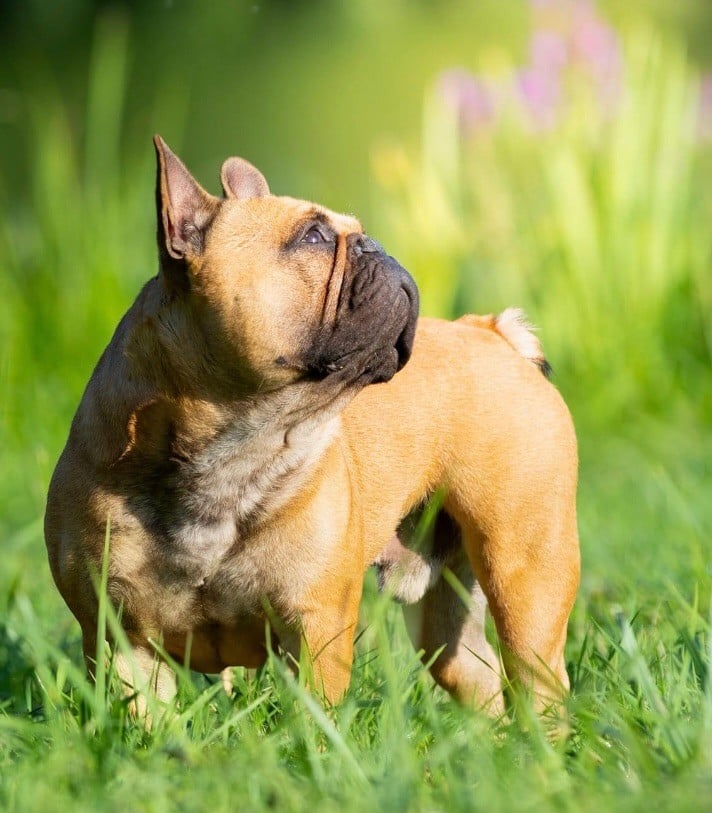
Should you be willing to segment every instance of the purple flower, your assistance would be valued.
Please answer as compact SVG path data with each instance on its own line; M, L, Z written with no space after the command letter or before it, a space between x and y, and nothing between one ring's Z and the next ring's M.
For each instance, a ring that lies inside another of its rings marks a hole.
M577 10L574 16L571 33L572 50L575 56L596 75L609 71L612 66L617 66L620 61L620 45L618 37L614 29L601 20L592 7L577 4Z
M712 74L707 74L702 77L700 88L698 118L698 133L700 138L706 140L712 140Z
M566 66L569 56L569 48L566 40L560 33L550 30L537 30L532 34L530 42L530 63L536 69L547 71L558 71Z
M555 126L566 111L567 91L577 92L581 80L589 86L598 102L601 117L609 118L617 113L624 82L624 59L621 45L617 32L599 16L594 0L528 0L537 23L531 35L529 46L529 63L515 72L512 83L504 86L474 75L463 69L454 69L440 76L440 91L442 98L456 111L461 131L465 136L492 123L500 110L514 98L525 112L525 120L533 130L548 130ZM705 89L705 112L700 117L712 134L712 77Z
M536 129L549 129L555 125L557 120L561 98L561 87L558 75L551 72L542 70L534 67L529 67L518 71L516 79L516 87L519 97L528 113L530 121Z
M493 97L484 82L463 69L458 68L447 71L440 77L439 84L441 96L450 107L457 113L460 129L465 134L469 134L481 127L489 125L493 120L495 113L495 106Z
M623 81L623 58L620 40L615 30L599 17L593 4L586 2L580 2L575 5L570 34L572 53L573 57L591 77L595 85L600 104L605 115L610 115L615 112L620 97Z

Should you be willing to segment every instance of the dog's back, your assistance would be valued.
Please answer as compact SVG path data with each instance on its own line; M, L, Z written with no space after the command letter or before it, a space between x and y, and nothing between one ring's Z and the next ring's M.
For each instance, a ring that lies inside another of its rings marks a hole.
M534 328L528 320L522 309L511 307L496 315L491 314L485 315L468 314L461 317L458 321L475 327L488 329L498 334L515 350L523 357L537 366L546 377L550 377L551 367L545 356L540 342L534 332Z

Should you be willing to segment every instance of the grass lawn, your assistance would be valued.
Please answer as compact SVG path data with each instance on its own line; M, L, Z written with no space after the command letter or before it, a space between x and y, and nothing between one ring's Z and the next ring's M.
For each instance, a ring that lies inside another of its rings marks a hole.
M616 435L582 434L580 518L584 565L582 589L571 622L567 656L573 689L569 704L569 730L552 743L536 720L494 722L457 705L434 686L408 642L399 609L376 594L370 578L351 691L336 709L325 712L278 661L254 677L236 669L234 696L228 697L213 676L185 675L180 709L165 718L148 734L127 719L125 704L113 691L99 693L82 675L78 629L56 593L44 559L38 521L5 539L0 589L0 805L3 810L127 810L210 809L567 810L702 810L712 795L712 696L708 679L710 660L709 612L712 442L685 424L649 420Z

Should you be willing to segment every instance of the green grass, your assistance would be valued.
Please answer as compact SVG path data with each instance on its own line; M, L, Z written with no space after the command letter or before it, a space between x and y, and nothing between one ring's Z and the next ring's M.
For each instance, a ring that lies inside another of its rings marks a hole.
M52 583L43 547L41 521L47 484L81 392L117 321L155 266L151 153L120 150L113 113L123 105L123 29L104 31L93 59L95 88L88 94L84 147L79 147L69 114L49 85L31 101L26 134L31 161L30 210L9 206L9 190L0 186L5 215L0 230L0 810L427 810L548 811L705 810L712 796L712 642L710 608L712 573L712 382L710 374L709 177L701 147L671 124L684 105L695 79L677 49L652 37L630 43L639 77L632 79L637 108L589 144L573 124L532 141L510 119L486 142L463 142L431 99L427 109L425 147L419 156L400 150L386 162L398 181L375 195L381 201L373 231L416 272L429 312L526 305L554 364L556 382L572 406L582 449L579 508L584 580L570 625L567 660L572 683L567 730L554 740L536 719L492 721L454 703L435 687L412 650L398 609L377 594L369 576L351 689L339 707L325 711L278 660L255 676L236 669L234 694L228 698L214 677L180 672L180 703L147 731L134 723L110 676L92 685L84 675L78 629ZM668 121L666 163L653 143L625 158L625 147L638 130L649 132ZM459 184L441 186L456 158Z
M700 594L709 580L699 569L703 534L711 525L710 509L692 511L681 493L701 503L708 486L677 460L652 462L637 454L611 479L611 469L628 445L617 439L594 465L584 467L581 526L584 546L584 583L572 622L567 654L573 689L569 704L570 731L552 743L536 721L493 723L457 705L433 687L406 638L398 610L369 588L351 691L337 709L325 712L278 660L251 678L237 669L234 695L228 698L213 677L182 674L180 707L161 718L149 734L130 720L125 701L114 689L92 686L82 674L77 629L51 608L51 584L45 568L22 575L6 606L0 631L0 688L4 710L0 720L0 805L5 809L154 810L199 808L208 801L214 809L394 809L598 810L605 804L616 810L639 810L653 801L659 810L695 810L709 791L712 762L712 697L707 679L710 662L709 600ZM662 535L679 553L656 560L649 541ZM37 534L31 542L36 555L41 542Z

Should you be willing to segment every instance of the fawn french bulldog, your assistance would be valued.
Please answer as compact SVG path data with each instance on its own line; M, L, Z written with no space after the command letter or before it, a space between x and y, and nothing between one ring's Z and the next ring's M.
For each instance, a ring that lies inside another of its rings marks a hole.
M110 523L108 591L134 653L118 653L118 673L136 688L170 698L176 679L167 663L154 664L154 641L178 661L212 673L233 665L258 666L267 658L266 621L271 623L270 641L297 658L304 646L312 658L314 686L332 703L348 688L364 569L376 561L397 596L424 605L416 644L428 658L444 646L430 668L436 680L456 696L498 712L503 707L499 661L484 636L485 608L493 614L508 678L532 692L539 707L560 698L568 686L563 656L567 624L580 576L576 515L577 451L570 413L542 372L546 364L538 342L515 310L496 317L465 317L453 322L418 317L418 295L413 279L364 232L359 221L302 200L273 196L260 172L241 158L229 158L222 167L223 198L205 192L161 139L156 137L159 268L120 323L89 381L50 485L45 526L51 573L81 626L87 660L95 658L98 599L92 575L101 569L106 527ZM428 553L404 548L404 520L436 492L444 496ZM447 564L471 594L469 606L456 595L442 574Z

